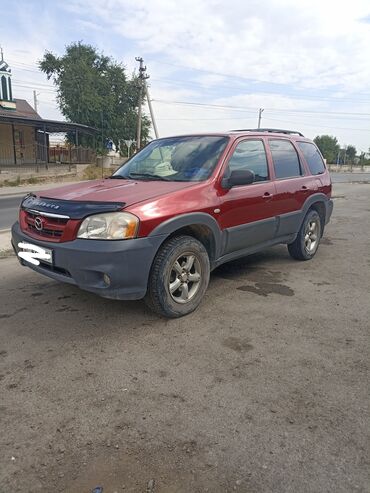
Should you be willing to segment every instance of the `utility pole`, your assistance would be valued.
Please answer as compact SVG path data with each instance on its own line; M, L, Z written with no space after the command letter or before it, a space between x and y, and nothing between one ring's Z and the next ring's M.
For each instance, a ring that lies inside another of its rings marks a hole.
M35 91L37 90L34 90L33 93L34 104L34 108L37 113L38 109L38 101L37 96L40 94Z
M340 148L339 148L337 156L336 164L337 170L339 166L340 156L340 152L341 152Z
M135 57L135 60L139 62L139 96L138 107L137 130L137 136L136 140L137 152L141 147L141 138L142 116L142 107L143 93L145 81L148 77L145 72L146 72L146 67L143 62L144 62L142 57Z
M150 97L147 83L144 81L146 93L147 100L150 113L153 127L155 136L158 140L159 136L158 129L156 123L153 110L152 103ZM148 78L149 76L145 77Z
M263 108L259 108L258 121L258 129L262 128L261 127L261 122L262 114L264 110Z

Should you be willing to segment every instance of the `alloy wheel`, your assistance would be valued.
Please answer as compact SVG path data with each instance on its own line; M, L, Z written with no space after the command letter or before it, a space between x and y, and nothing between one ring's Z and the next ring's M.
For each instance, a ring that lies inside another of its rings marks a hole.
M173 300L180 304L188 303L196 294L201 284L201 265L199 260L195 254L190 252L182 254L176 259L171 268L169 282L168 284L169 292Z
M316 250L318 246L319 238L319 225L317 220L313 219L309 221L308 221L305 232L304 241L305 248L306 250L309 254L313 254Z

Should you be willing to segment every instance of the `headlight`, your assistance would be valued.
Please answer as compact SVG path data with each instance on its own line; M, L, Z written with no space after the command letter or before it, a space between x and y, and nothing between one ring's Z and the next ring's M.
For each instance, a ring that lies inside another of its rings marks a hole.
M129 213L123 212L112 212L110 213L97 214L85 218L80 226L77 236L77 238L91 239L118 240L133 238L135 237L138 229L139 219L135 216Z

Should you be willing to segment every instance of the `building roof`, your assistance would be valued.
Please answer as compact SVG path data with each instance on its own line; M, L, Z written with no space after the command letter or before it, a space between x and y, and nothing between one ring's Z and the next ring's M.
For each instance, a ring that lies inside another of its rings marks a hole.
M26 100L20 99L16 99L16 110L0 108L0 123L5 123L27 125L32 126L36 128L51 133L56 132L81 131L79 132L92 135L96 134L99 130L89 126L75 123L53 120L48 120L42 119L40 115L32 108Z
M41 120L42 119L26 100L22 99L15 99L14 101L16 104L16 110L2 108L0 104L0 116L8 116L26 118L37 119Z

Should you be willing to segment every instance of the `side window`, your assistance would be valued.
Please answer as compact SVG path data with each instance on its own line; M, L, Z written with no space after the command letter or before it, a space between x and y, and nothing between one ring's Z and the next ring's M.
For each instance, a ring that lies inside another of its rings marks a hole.
M318 150L314 144L307 142L297 142L297 143L305 158L311 173L315 175L323 173L325 169L324 163L320 154Z
M298 155L295 149L290 141L281 139L269 140L269 143L272 155L276 178L279 179L300 176L302 173Z
M266 155L264 145L261 140L246 140L239 143L236 147L233 154L230 159L228 164L228 168L225 175L229 175L233 170L250 170L255 174L254 182L269 180L268 168Z

